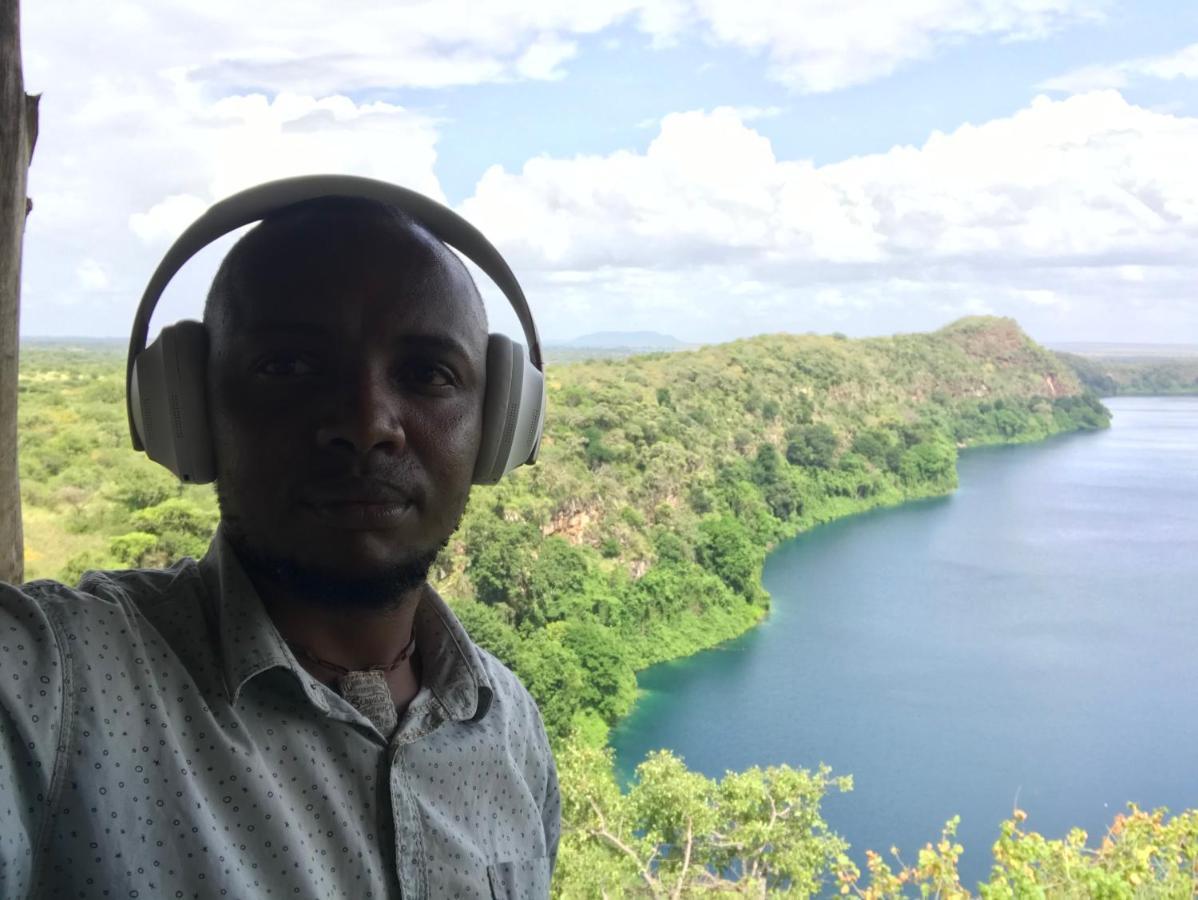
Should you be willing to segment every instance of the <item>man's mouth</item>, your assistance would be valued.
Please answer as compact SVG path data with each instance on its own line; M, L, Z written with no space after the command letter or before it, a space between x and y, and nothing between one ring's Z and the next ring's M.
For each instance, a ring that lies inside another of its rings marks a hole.
M414 510L414 503L411 493L391 483L368 479L354 478L318 484L305 491L300 501L321 520L334 527L352 530L382 530L396 527Z

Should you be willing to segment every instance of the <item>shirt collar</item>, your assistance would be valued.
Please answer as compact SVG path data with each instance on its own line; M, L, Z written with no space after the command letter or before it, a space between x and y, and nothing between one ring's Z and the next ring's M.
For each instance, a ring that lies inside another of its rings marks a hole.
M273 668L285 668L293 673L310 701L324 712L328 713L328 704L317 681L301 667L275 627L235 552L223 532L223 527L219 527L199 568L215 610L219 644L217 651L229 703L235 704L245 684L254 677Z
M477 648L470 639L462 625L435 589L427 585L413 624L417 650L420 656L422 687L428 687L444 708L451 719L458 721L477 721L485 716L493 700L494 692Z
M257 592L220 527L199 567L215 607L219 640L218 652L228 700L235 704L246 682L269 669L281 667L293 672L310 701L327 714L329 706L322 687L299 663L271 620ZM494 692L477 648L439 594L427 584L413 625L421 666L421 685L429 689L453 721L478 721L488 712Z

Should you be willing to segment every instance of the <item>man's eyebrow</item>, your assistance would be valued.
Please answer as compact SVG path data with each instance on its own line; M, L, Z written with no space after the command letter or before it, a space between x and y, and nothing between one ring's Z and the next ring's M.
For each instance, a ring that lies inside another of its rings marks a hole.
M415 334L403 335L397 338L397 343L403 346L418 349L431 350L443 353L450 353L469 358L470 354L464 343L451 335L438 333L430 334Z

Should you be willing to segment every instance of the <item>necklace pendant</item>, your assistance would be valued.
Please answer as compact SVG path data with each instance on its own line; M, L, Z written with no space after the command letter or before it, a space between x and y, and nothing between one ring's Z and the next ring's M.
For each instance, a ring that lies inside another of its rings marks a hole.
M352 706L372 721L381 734L389 738L398 723L397 709L384 673L381 669L360 671L350 671L340 680L340 693Z

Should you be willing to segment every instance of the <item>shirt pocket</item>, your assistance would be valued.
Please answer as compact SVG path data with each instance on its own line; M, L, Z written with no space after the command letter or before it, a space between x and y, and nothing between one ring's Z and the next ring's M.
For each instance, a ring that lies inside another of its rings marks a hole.
M548 857L491 864L487 868L487 872L493 900L548 900L550 893L550 867Z

